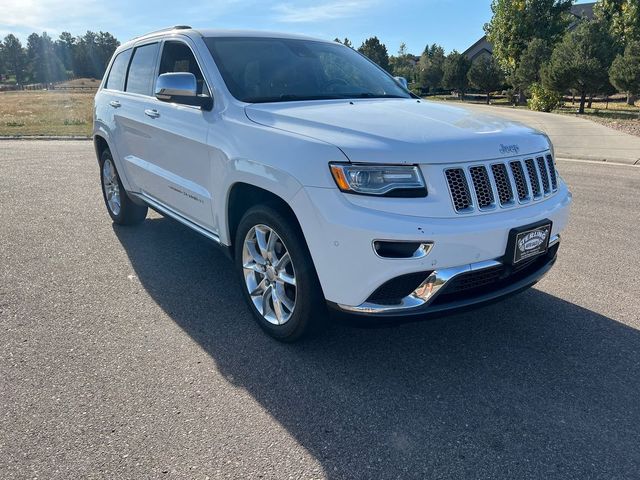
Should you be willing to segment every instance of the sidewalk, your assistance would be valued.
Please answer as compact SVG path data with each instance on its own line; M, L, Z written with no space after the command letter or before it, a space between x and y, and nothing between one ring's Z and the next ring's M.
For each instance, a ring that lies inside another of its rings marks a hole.
M462 104L456 103L456 106L462 106L477 113L482 112L520 122L547 133L553 142L557 158L564 158L614 162L629 164L640 164L640 137L631 135L609 128L586 119L578 118L576 116L539 112L521 109L473 104Z

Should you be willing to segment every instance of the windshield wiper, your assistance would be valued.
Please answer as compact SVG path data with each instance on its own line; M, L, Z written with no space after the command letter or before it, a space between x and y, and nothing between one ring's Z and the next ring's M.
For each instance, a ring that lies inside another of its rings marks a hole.
M333 95L308 95L286 94L282 94L282 95L270 97L256 97L244 99L245 102L250 103L263 103L276 102L297 101L318 100L322 100L341 99L343 96Z
M357 98L411 98L407 96L386 94L380 94L368 92L361 92L363 93L341 94L307 95L289 94L282 94L278 96L266 97L253 97L242 99L248 103L267 103L276 102L299 101L326 100Z
M384 94L379 94L368 92L365 92L361 93L349 95L348 96L348 97L355 98L410 98L407 96L398 95ZM346 94L345 97L347 97Z

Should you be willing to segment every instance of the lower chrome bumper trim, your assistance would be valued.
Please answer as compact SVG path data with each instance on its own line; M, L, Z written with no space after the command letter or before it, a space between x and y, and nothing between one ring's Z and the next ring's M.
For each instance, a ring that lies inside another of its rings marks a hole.
M426 306L432 302L442 290L453 278L466 272L482 270L502 265L502 262L495 260L488 260L465 265L452 267L440 270L434 271L410 294L402 299L399 304L389 305L383 305L369 302L365 302L357 306L353 306L338 304L338 307L344 311L363 314L375 314L401 312ZM558 234L549 239L549 247L553 246L560 241L560 235Z

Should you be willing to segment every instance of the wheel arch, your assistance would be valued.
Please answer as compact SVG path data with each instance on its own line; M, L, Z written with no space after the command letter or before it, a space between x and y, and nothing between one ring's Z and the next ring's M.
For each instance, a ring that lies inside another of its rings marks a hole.
M294 211L284 198L273 192L264 188L251 184L242 181L238 181L231 186L228 192L226 202L226 232L231 246L233 247L238 226L245 212L255 205L267 205L272 207L283 213L293 221L302 235L302 229L299 221ZM232 253L234 248L230 248ZM306 242L303 234L303 240Z
M108 136L103 130L98 133L94 133L93 138L94 147L98 164L100 165L102 153L106 150L110 152L122 183L127 193L135 190L133 189L125 167L119 160L117 153ZM146 205L139 200L133 197L130 197L135 204L142 205Z
M110 145L104 135L99 134L95 134L93 140L96 156L99 163L102 153L107 149L111 151Z

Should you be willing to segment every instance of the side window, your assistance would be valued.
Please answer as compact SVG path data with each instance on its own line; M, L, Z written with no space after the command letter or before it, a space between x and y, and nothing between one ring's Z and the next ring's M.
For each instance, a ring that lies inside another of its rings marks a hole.
M167 41L164 45L160 65L159 74L178 72L187 72L191 73L195 76L197 83L197 94L202 95L211 96L208 90L202 73L190 48L185 44L181 42Z
M125 79L127 67L133 50L129 49L119 53L114 60L111 68L108 74L107 80L105 83L105 88L120 91L124 90Z
M126 91L151 96L155 70L155 64L159 47L159 43L154 43L135 48L133 58L130 65L126 85Z

